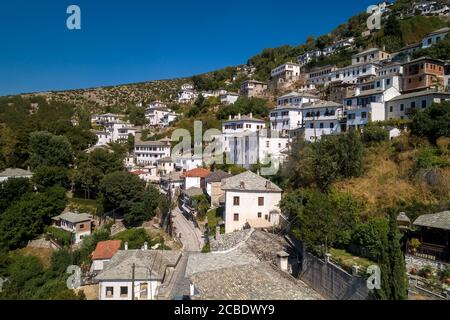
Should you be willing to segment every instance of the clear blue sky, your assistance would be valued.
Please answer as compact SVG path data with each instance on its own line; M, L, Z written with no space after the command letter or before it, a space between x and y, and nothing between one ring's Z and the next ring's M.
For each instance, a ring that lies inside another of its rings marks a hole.
M188 76L246 62L248 58L267 47L274 47L286 44L296 45L302 43L310 35L320 35L326 33L355 14L364 11L368 5L378 2L373 0L334 0L231 0L227 1L177 0L154 1L150 0L28 0L0 1L0 95L50 90L82 88ZM82 30L70 31L66 28L66 8L71 4L78 4L81 9Z

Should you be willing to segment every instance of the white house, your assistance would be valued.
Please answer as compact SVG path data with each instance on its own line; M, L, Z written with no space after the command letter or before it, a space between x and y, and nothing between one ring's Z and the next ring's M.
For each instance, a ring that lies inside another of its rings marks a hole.
M338 103L329 101L318 101L303 106L303 117L305 132L305 140L308 141L313 142L321 138L322 135L336 134L341 132L341 126L340 122L343 116L343 105Z
M170 143L166 141L158 140L156 141L135 141L135 146L134 151L136 164L141 165L155 165L158 160L166 157L170 157L171 149Z
M445 27L432 32L431 33L426 35L422 40L422 48L428 48L434 45L445 38L450 31L450 27Z
M260 225L275 226L279 223L280 213L278 205L281 199L282 190L277 186L268 180L250 171L245 172L229 178L223 179L221 187L225 194L225 209L224 213L225 233L230 233L234 231L241 230L247 226Z
M173 171L168 174L161 177L160 182L160 186L162 191L168 194L170 190L171 192L172 197L174 196L177 190L182 189L183 189L184 179L181 172L179 172Z
M367 63L376 63L389 59L392 55L378 48L370 48L370 49L360 52L352 56L352 65L357 65Z
M308 83L314 85L324 85L328 84L331 80L331 73L337 70L336 66L332 65L322 67L316 68L310 71L308 75Z
M90 270L92 272L98 272L104 269L104 268L111 259L117 252L120 248L121 244L121 240L108 240L106 241L102 241L98 242L94 251L92 252L91 257L92 262Z
M173 250L148 250L144 248L144 250L119 250L112 258L105 268L95 278L99 283L99 300L155 300L160 288L161 284L168 284L173 279L174 271L181 257L181 253Z
M33 175L31 171L18 168L8 168L1 172L0 173L0 182L2 182L7 180L11 178L26 178L30 179Z
M370 81L356 85L355 96L344 98L344 113L347 117L347 128L361 128L371 121L385 121L385 103L400 95L400 91L402 87L402 79L401 75L397 73L381 72L382 76L377 77Z
M170 113L166 113L163 117L160 124L163 127L167 127L174 122L177 118L178 117L176 113L172 112L168 112Z
M163 157L165 158L161 158L156 161L157 167L157 172L158 176L163 176L172 172L175 171L175 163L171 157Z
M221 94L219 97L221 104L226 105L234 104L238 99L239 98L239 94L238 93L228 92L224 94Z
M182 85L180 90L178 93L178 102L181 103L188 103L192 102L196 99L198 95L196 91L194 90L194 86L191 84L190 84L187 83Z
M203 189L204 191L206 189L206 185L205 178L211 173L208 169L200 168L197 168L190 170L183 173L184 179L184 187L186 190L192 187L199 188Z
M300 79L300 70L301 66L299 64L288 62L275 68L271 70L271 76L272 80L270 82L270 87L276 89L295 82Z
M158 175L157 174L157 167L148 165L143 168L134 169L130 170L130 174L131 173L139 177L139 178L147 183L159 183L160 179Z
M349 37L351 38L342 39L335 42L331 45L324 48L323 53L325 55L330 55L335 53L337 51L336 50L344 48L353 46L354 42L354 37Z
M107 122L103 124L108 132L109 132L111 139L112 142L125 143L127 142L129 135L131 135L135 136L137 131L139 130L138 128L134 127L131 123L122 121L120 120L119 120L111 122Z
M403 94L396 97L387 102L385 110L386 114L386 119L406 119L410 117L416 111L426 108L430 107L434 103L440 103L446 101L450 101L450 93L446 92L439 92L431 90L425 90L421 91Z
M268 161L277 161L273 164L276 166L285 160L289 150L290 140L287 136L280 137L276 131L272 131L260 130L262 131L253 132L249 131L234 135L229 141L229 151L230 162L234 164L249 168L253 165L258 163L267 164Z
M298 63L301 67L302 66L323 55L323 51L317 49L315 50L314 50L306 52L298 57Z
M265 120L258 119L253 117L253 114L247 115L249 116L239 114L233 118L230 115L228 120L224 121L222 125L222 134L221 141L224 153L229 151L229 141L234 135L239 134L245 131L255 132L266 128Z
M153 102L146 108L145 113L145 117L147 120L149 125L152 126L165 126L175 119L171 110L167 108L166 104L163 103L159 101L154 101L156 102ZM173 115L170 117L169 119L169 115ZM163 119L166 117L166 120Z
M110 133L111 132L105 131L92 130L95 134L97 137L97 141L96 145L99 146L108 144L112 142L112 137Z
M84 213L72 212L67 211L61 214L52 218L53 224L54 227L70 232L73 236L73 243L76 244L80 243L83 239L85 237L90 235L92 230L93 219L92 215Z
M118 114L106 113L107 114L96 115L92 115L91 118L91 122L95 123L98 125L103 125L104 123L111 122L115 122L120 120L120 116Z
M355 64L342 68L334 70L330 74L330 82L334 82L338 81L348 83L358 83L358 78L363 77L372 76L376 76L378 71L379 65L371 62L367 63L363 62L364 63Z

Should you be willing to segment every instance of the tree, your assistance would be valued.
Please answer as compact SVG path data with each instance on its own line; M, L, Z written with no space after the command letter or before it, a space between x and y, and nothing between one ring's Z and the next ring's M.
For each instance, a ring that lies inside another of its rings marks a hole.
M88 130L84 129L79 126L74 126L69 129L65 134L65 135L72 146L73 151L81 151L86 149L96 144L97 139L96 135L92 132Z
M367 144L372 144L377 143L388 140L389 139L389 135L387 131L380 126L372 123L368 123L364 128L364 130L361 137L362 141Z
M137 229L129 229L122 232L113 237L115 238L113 239L121 240L122 242L122 249L127 241L128 245L128 249L139 249L143 246L146 241L148 245L151 245L151 240L152 240L150 236L146 231L145 229L141 228Z
M68 176L68 170L63 167L55 167L41 166L34 170L32 180L36 187L41 191L47 188L55 186L60 186L66 189L70 188L70 182Z
M132 204L129 212L125 213L124 217L124 221L127 226L137 226L141 224L145 221L147 221L154 217L157 213L157 209L163 206L163 202L168 200L153 186L151 186L143 192L139 199L138 199Z
M410 126L412 133L418 136L423 136L427 137L430 142L436 144L437 139L441 137L450 137L450 102L446 101L439 104L434 103L431 107L425 109L418 112L413 116L411 125Z
M114 209L118 209L120 213L124 214L130 211L132 206L141 196L144 190L145 184L139 177L128 172L113 172L105 176L100 183L100 190L105 202L105 210L108 211Z
M10 178L9 179L0 183L0 214L6 210L9 206L17 200L23 195L27 193L32 192L32 186L29 178Z
M73 163L73 154L71 145L67 138L63 136L57 136L50 133L40 131L42 132L33 132L30 136L29 144L30 152L30 156L29 163L33 169L41 166L52 166L67 167Z
M381 272L381 290L375 290L373 294L375 298L385 300L407 300L407 286L408 288L406 273L405 260L400 243L400 236L396 222L397 210L388 210L389 221L389 225L387 234L382 239L378 262Z
M67 201L66 196L66 191L62 188L58 187L54 187L43 193L28 193L24 195L17 201L12 204L2 215L0 221L0 245L6 248L13 249L21 247L26 245L28 241L40 234L44 231L44 226L49 224L52 217L61 213L65 207Z

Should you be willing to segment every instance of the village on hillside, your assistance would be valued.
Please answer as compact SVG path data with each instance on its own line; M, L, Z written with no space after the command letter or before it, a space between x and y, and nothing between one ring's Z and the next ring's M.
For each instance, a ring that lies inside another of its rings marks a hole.
M59 122L56 117L65 116L64 106L53 112L51 99L22 96L32 105L22 110L14 100L6 100L21 116L39 119L44 112L51 120L30 130L21 128L36 122L10 120L0 111L0 131L5 139L0 138L0 149L5 155L0 160L0 242L7 252L0 251L0 297L36 299L139 300L362 300L373 299L448 300L450 296L450 145L448 131L450 103L450 61L430 54L450 42L450 5L436 1L420 1L397 17L391 3L383 2L373 9L383 13L385 21L419 16L440 19L447 25L430 31L417 42L393 51L385 46L361 46L360 40L370 37L372 31L364 29L360 35L342 38L301 53L296 60L283 62L271 68L266 81L262 81L257 67L249 63L234 69L223 88L209 89L203 84L212 76L187 78L177 84L176 93L158 99L135 101L124 110L110 108L108 112L74 113ZM28 288L18 280L17 269L21 264L34 266L41 284L39 289ZM372 268L379 268L383 277L387 265L402 271L369 283ZM79 267L72 288L64 288L68 265ZM384 280L396 282L401 293L386 288ZM348 55L346 63L324 64L342 55ZM198 138L194 123L202 120L203 130ZM186 134L190 139L181 152L177 148ZM220 162L211 161L205 150L210 150ZM7 151L9 144L14 145L19 151ZM215 132L208 138L205 133L209 129Z

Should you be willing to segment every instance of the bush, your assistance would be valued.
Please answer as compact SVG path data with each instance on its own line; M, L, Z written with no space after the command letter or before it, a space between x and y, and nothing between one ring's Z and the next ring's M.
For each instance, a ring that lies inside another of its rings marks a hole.
M114 236L114 239L120 240L122 241L121 248L123 249L126 241L127 243L128 241L128 248L131 249L139 249L143 246L146 241L150 247L152 244L152 240L149 234L143 228L139 228L137 229L129 229L122 232Z
M377 143L388 140L389 136L387 131L383 128L382 127L372 123L370 123L366 126L365 126L361 137L363 142L368 144Z
M48 236L49 236L63 246L69 246L72 244L73 236L69 231L63 230L52 226L47 228L47 232Z

